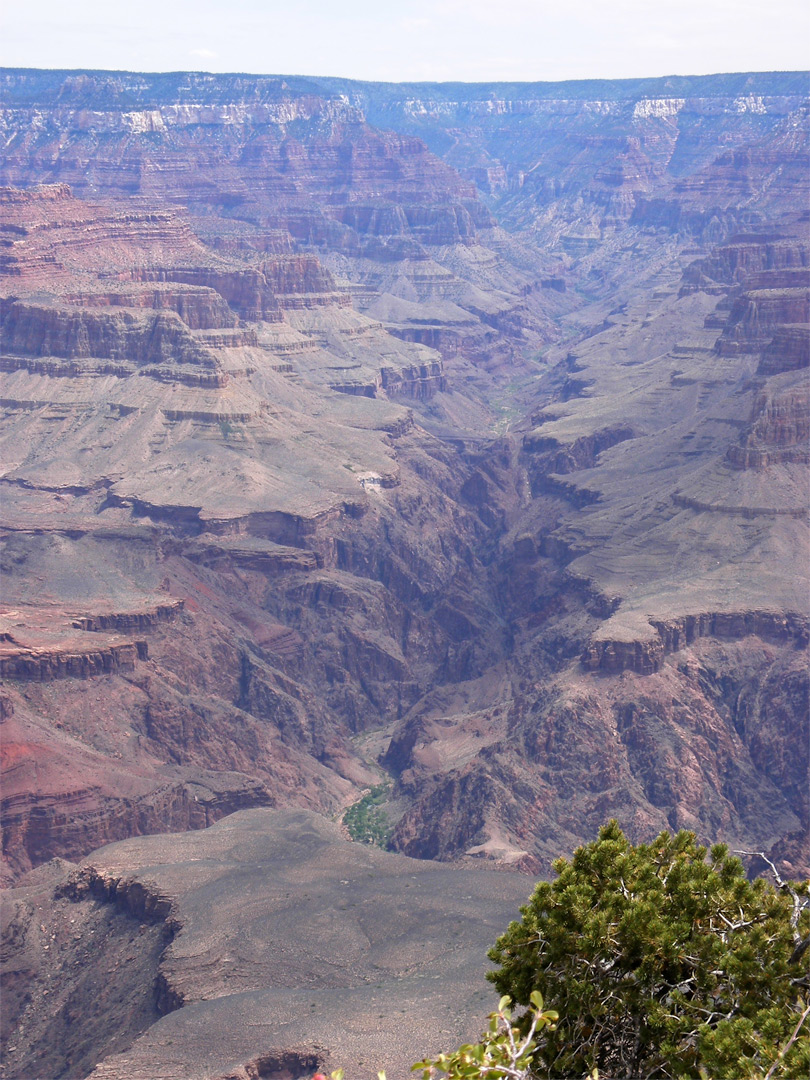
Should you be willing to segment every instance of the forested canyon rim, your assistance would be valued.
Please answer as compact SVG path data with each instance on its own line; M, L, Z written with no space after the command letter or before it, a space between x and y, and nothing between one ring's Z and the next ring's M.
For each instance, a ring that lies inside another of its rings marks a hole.
M344 79L3 70L0 265L3 498L3 853L9 882L53 858L83 861L84 897L107 859L89 851L122 840L120 880L148 880L149 859L182 864L186 848L261 827L265 806L332 846L328 827L293 808L334 816L387 776L393 848L402 855L541 873L613 815L634 840L674 827L769 854L787 874L808 873L807 482L808 428L808 86L806 74L751 74L573 84L363 84ZM146 1006L131 1050L107 1043L65 1075L146 1076L159 1044ZM7 970L24 982L34 912L71 867L35 869L9 896L18 945ZM188 997L164 955L162 1008L228 996L203 980ZM9 1059L21 1077L49 1040L39 1027ZM142 834L202 828L239 809L219 833L137 840ZM527 889L517 874L500 876L512 906ZM165 888L181 923L186 884ZM126 909L130 886L98 892ZM109 929L111 965L127 943ZM159 1024L191 1023L188 1005ZM308 987L336 985L314 971Z

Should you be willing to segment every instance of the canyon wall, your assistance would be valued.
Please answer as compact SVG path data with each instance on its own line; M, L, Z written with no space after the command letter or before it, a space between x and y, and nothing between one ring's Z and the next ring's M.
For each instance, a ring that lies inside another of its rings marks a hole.
M8 876L131 834L202 827L242 806L303 805L334 815L386 776L394 847L417 857L491 862L537 874L615 815L636 840L673 827L775 854L790 872L807 870L806 738L808 370L807 107L804 77L785 74L555 86L388 87L329 80L4 71L0 273L4 535L3 677L4 847Z

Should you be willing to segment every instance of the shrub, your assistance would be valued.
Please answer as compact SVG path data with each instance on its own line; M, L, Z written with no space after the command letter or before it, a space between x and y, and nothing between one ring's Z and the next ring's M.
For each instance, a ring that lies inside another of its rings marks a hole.
M552 1030L559 1015L553 1011L544 1011L542 996L535 990L530 996L530 1008L524 1019L526 1030L522 1031L512 1023L511 1001L508 995L501 998L497 1011L490 1014L488 1028L477 1044L464 1044L452 1054L440 1054L436 1059L426 1059L413 1065L411 1071L421 1071L423 1080L429 1080L439 1072L445 1073L447 1080L522 1080L531 1076L530 1065L536 1049L536 1037L543 1029Z
M808 972L800 964L810 942L809 885L747 880L741 862L719 844L708 853L689 832L663 833L649 844L632 847L615 821L602 828L598 840L577 850L570 862L562 858L555 863L556 881L540 883L526 906L489 953L500 969L488 975L500 992L526 1005L537 990L563 1017L538 1048L533 1066L539 1076L582 1077L597 1069L601 1078L668 1078L710 1076L714 1080L740 1080L746 1076L793 1077L809 1074L810 1054L801 1026L810 1011Z

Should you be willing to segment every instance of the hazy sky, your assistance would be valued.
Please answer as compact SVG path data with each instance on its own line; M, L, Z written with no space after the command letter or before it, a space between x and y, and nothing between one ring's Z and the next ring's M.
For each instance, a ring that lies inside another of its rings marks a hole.
M810 67L810 2L801 0L437 0L128 0L1 0L0 63L12 66L336 75L371 80L547 80L708 73L753 70L800 70Z

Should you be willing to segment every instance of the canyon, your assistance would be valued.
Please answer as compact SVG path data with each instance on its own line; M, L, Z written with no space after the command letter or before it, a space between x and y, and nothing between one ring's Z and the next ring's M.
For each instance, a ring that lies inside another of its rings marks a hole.
M0 641L4 918L10 943L2 974L13 998L3 1076L125 1077L168 1075L274 1077L370 1062L396 1076L410 1060L473 1035L491 1003L469 991L491 942L549 866L614 816L635 842L678 827L768 857L789 877L810 874L808 495L810 455L810 101L806 74L777 73L557 84L374 84L327 78L1 70L0 254L2 517ZM98 960L139 1002L126 1020L120 1001L104 1001L105 1021L51 1052L91 991L55 981L41 952L50 934L62 968L82 967L89 932L98 933ZM354 951L334 967L296 930L285 961L255 928L263 918L284 924L287 894L311 887L307 918L330 934L350 924ZM392 833L387 854L350 842L333 821L381 781ZM396 896L403 939L384 957L384 916ZM431 1041L414 1045L441 998L449 1018ZM451 942L457 979L438 960L464 910L465 939ZM58 1001L47 1018L27 991L29 983ZM199 912L215 910L216 940L205 943ZM205 1028L230 1036L196 1058ZM348 998L358 1026L342 1044ZM295 952L298 983L278 981Z

